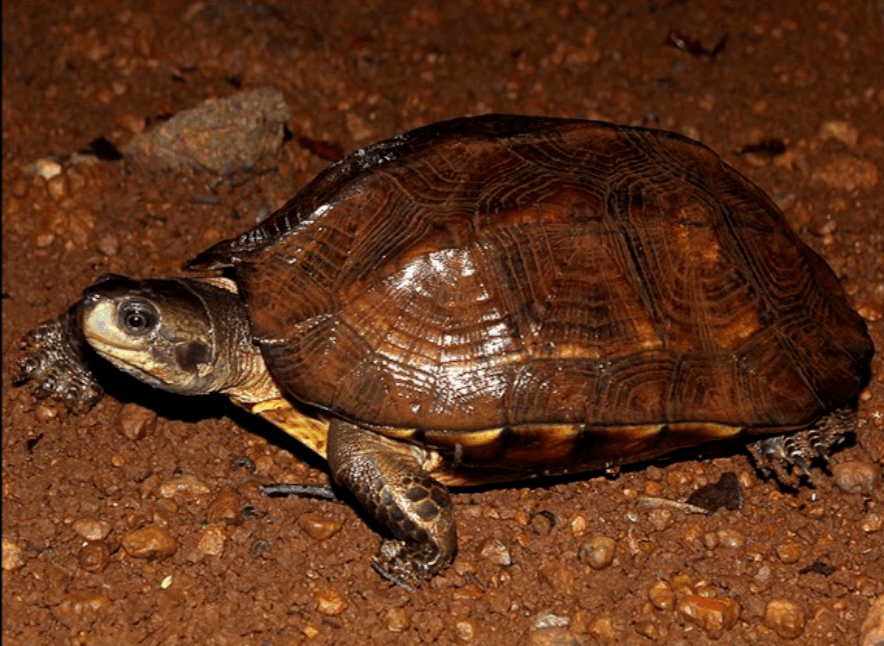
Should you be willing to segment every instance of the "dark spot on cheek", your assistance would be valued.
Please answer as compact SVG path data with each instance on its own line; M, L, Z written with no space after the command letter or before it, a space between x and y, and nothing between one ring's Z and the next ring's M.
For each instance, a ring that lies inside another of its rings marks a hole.
M188 371L196 371L198 364L210 362L211 354L207 345L195 341L176 347L176 360L180 367Z

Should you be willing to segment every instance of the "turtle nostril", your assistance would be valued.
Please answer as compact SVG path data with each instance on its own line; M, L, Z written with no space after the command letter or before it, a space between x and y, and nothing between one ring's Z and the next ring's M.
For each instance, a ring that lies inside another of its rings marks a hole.
M97 292L88 289L83 293L82 300L82 305L86 307L91 307L98 303L101 297Z

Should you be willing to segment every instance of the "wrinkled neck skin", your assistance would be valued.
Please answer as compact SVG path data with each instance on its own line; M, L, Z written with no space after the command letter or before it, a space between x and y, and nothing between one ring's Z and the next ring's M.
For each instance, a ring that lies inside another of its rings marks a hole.
M253 341L247 309L240 297L233 282L222 279L206 282L198 280L181 279L202 302L207 316L211 322L213 341L213 368L204 378L205 392L216 392L227 395L238 405L248 408L253 404L269 400L281 399L282 395L269 373L259 348Z
M207 312L213 324L215 356L212 384L212 391L227 395L236 403L241 406L283 397L267 369L259 348L253 341L246 307L237 293L228 293L221 299L213 299L212 307L207 307ZM224 306L220 308L220 300L224 300Z

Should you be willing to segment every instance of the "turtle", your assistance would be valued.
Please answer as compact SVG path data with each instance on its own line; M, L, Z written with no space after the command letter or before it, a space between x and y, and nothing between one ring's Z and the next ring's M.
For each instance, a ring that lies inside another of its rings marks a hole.
M873 347L863 319L851 309L838 278L826 262L799 239L771 198L706 146L676 133L586 120L492 114L437 122L358 150L326 169L270 217L239 236L215 244L185 264L183 277L143 280L114 275L102 276L63 314L40 325L24 340L19 383L32 380L37 396L57 395L74 408L88 408L102 393L84 356L87 346L121 370L153 386L180 394L223 393L244 409L269 420L327 460L331 476L387 533L373 562L379 571L404 584L431 578L451 564L458 546L450 488L603 470L732 441L748 446L766 473L800 476L854 429L856 397L868 376Z

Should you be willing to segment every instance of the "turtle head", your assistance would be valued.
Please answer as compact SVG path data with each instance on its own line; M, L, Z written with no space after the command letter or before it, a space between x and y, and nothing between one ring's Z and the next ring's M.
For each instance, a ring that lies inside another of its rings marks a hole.
M248 325L244 307L237 293L200 281L184 279L160 280L136 280L108 274L84 291L80 308L81 324L86 341L102 356L119 369L152 386L180 394L205 394L223 389L230 380L232 346L246 341Z

